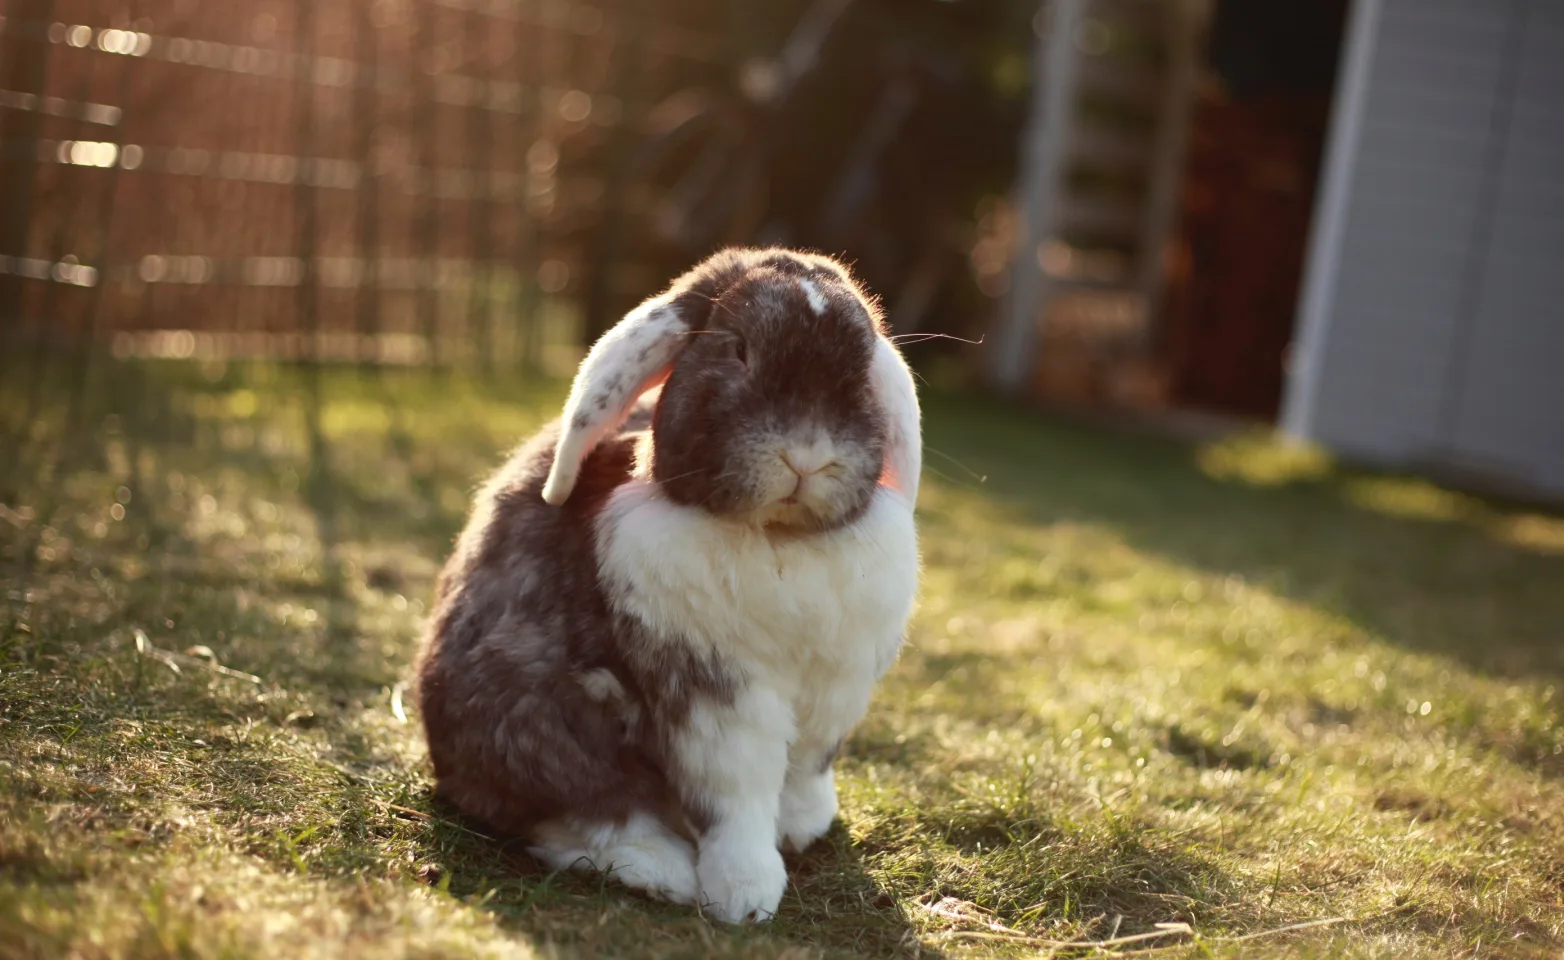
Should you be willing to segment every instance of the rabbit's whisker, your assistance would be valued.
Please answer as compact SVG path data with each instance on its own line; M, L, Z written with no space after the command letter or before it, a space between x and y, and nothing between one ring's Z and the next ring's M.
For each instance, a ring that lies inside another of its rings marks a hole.
M975 481L980 484L987 482L987 476L979 474L970 468L966 464L954 457L925 443L924 450L943 458L965 472ZM933 471L943 477L938 471ZM933 468L926 468L932 471Z
M983 345L984 341L983 337L973 340L953 335L940 333L914 333L889 336L888 339L895 343L918 343L936 339L947 339L971 345Z
M714 483L726 479L739 475L740 471L727 471L712 478ZM703 507L720 491L720 487L714 487L701 502L699 506Z
M667 483L672 482L702 473L707 472L707 468L699 468L671 477L657 479L657 483Z

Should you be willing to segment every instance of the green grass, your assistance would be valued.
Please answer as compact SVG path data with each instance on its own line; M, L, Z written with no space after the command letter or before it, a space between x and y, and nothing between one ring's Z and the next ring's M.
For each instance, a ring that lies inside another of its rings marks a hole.
M522 852L479 836L432 800L416 723L396 710L435 574L479 478L560 402L562 383L489 383L429 373L326 371L313 395L299 370L99 364L76 399L24 374L0 391L0 725L0 957L935 957L1132 955L1266 957L1548 956L1564 948L1564 519L1532 508L1472 498L1415 479L1359 473L1256 436L1201 447L1115 434L936 394L927 399L928 474L921 505L926 584L908 647L842 760L842 820L822 844L790 862L793 884L773 925L728 929L588 877L542 874Z

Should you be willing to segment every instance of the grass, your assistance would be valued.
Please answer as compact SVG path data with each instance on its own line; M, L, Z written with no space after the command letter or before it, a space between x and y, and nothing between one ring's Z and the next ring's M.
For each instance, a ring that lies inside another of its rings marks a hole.
M419 736L399 697L432 583L478 478L560 402L562 383L489 383L423 372L373 373L101 362L74 394L37 370L0 384L0 741L0 957L974 957L1119 955L1269 957L1548 956L1564 948L1564 518L1532 508L1478 499L1411 478L1360 473L1254 435L1198 447L1119 435L932 393L928 400L929 472L921 505L926 585L907 649L842 760L842 820L822 844L790 862L793 881L775 924L728 929L592 878L544 874L520 851L484 838L432 801Z

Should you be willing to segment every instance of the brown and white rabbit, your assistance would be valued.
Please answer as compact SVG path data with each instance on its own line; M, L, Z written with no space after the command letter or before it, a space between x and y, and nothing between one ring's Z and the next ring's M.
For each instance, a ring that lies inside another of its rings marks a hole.
M876 307L841 266L826 257L783 250L729 249L714 255L631 312L593 347L578 372L562 417L524 445L484 488L439 582L438 601L419 666L419 702L439 794L459 810L499 831L524 837L532 854L551 867L607 869L622 882L732 922L774 915L787 882L779 847L802 850L829 829L838 808L832 763L841 742L866 711L873 687L895 659L914 603L920 566L913 513L921 466L920 415L913 380Z

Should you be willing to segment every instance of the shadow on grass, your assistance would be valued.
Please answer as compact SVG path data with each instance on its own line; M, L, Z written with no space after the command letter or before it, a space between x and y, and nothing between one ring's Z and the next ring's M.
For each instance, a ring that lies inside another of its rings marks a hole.
M1001 499L1030 523L1089 522L1116 532L1133 548L1221 575L1235 574L1276 594L1338 614L1368 632L1405 648L1450 656L1486 674L1508 677L1564 676L1564 592L1564 555L1503 540L1504 526L1545 511L1502 500L1450 493L1430 484L1328 465L1251 482L1213 477L1194 445L1141 437L1128 440L1111 432L963 398L933 396L928 403L926 442L986 478L982 493Z
M493 915L504 929L551 946L565 956L656 955L703 946L721 956L774 955L778 946L792 945L824 951L827 956L939 958L941 952L920 942L901 902L870 876L860 851L839 826L808 851L787 857L789 886L776 917L767 924L731 926L705 920L690 908L648 899L596 873L545 871L525 853L520 841L481 837L436 803L430 808L438 819L428 829L422 852L439 867L424 874L423 879Z

